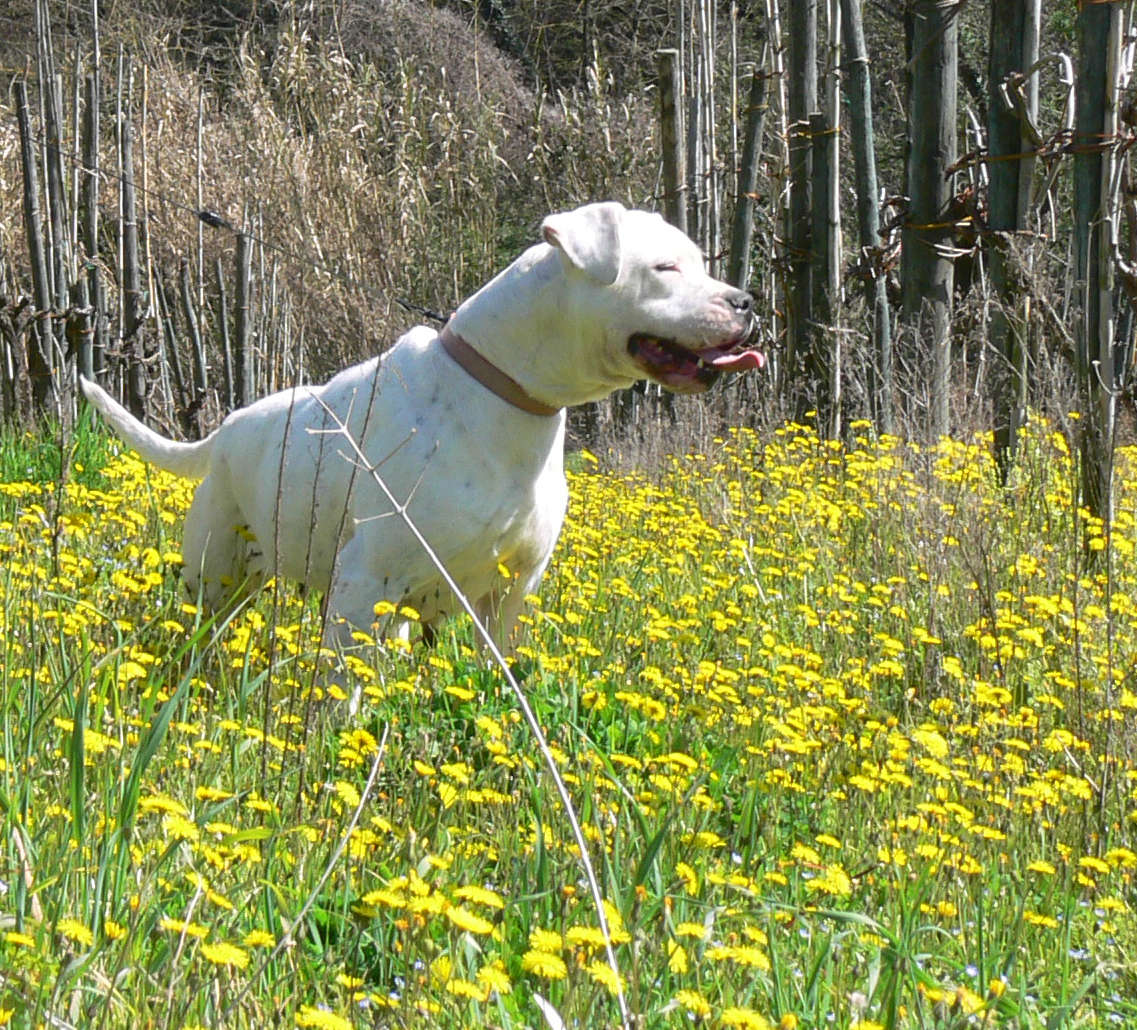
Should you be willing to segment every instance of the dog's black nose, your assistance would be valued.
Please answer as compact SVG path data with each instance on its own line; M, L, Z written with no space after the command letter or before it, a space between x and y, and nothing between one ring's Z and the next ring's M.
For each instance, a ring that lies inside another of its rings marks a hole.
M740 290L733 290L727 297L728 303L740 314L750 314L753 309L753 298L748 292Z

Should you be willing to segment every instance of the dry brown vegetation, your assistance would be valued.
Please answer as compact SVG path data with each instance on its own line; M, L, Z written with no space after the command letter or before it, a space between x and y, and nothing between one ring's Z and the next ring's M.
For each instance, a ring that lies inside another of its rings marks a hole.
M405 0L386 5L345 4L326 17L315 10L277 10L272 18L218 25L187 18L172 5L150 21L130 5L105 4L102 25L103 123L112 129L119 96L132 109L144 244L166 281L174 281L181 261L200 270L206 336L219 337L214 262L232 272L234 234L201 226L195 212L205 207L255 235L254 273L266 368L261 388L272 388L299 371L311 378L380 350L422 316L407 313L395 298L445 313L533 240L544 213L602 196L642 205L652 200L656 148L650 95L614 102L602 74L593 73L580 88L548 96L527 83L521 67L502 54L484 34L453 13ZM11 296L27 278L17 132L9 98L0 98L0 272ZM90 25L85 11L67 20L53 3L56 62L65 70L68 103L78 55L80 76L92 68ZM114 274L116 188L113 131L103 130L104 265ZM25 27L3 49L6 68L33 76L35 40L29 8ZM123 53L132 57L133 84L117 85ZM287 350L304 352L287 364L269 335L286 336Z

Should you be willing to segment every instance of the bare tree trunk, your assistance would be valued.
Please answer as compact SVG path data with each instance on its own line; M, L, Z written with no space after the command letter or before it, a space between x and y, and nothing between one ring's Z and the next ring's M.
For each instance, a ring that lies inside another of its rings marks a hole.
M1117 134L1117 71L1120 59L1121 3L1110 2L1083 5L1076 16L1079 50L1075 126L1075 259L1080 316L1075 322L1078 380L1084 406L1081 423L1082 503L1108 526L1112 517L1112 467L1115 408L1115 380L1112 296L1114 273L1112 260L1116 210L1111 194L1113 162L1112 146Z
M878 189L869 64L863 29L860 0L841 0L846 90L850 108L850 137L854 161L858 223L866 299L872 312L875 358L870 377L870 395L873 415L881 433L892 433L894 429L892 397L893 385L891 328L885 279L880 260Z
M991 36L988 75L988 224L992 234L989 269L995 303L990 326L990 339L995 365L992 375L995 453L1004 483L1015 460L1018 434L1025 421L1028 350L1026 346L1026 326L1020 312L1014 273L1015 256L1013 234L1025 228L1026 204L1019 191L1029 190L1029 180L1023 181L1019 162L1024 151L1023 128L1018 111L1004 101L1004 90L1011 76L1022 73L1036 62L1038 47L1038 0L991 0L990 16ZM1037 17L1030 17L1031 8Z
M951 307L954 276L953 260L943 252L943 246L950 243L951 227L945 223L945 214L953 192L947 169L956 161L955 127L957 107L958 36L956 18L960 0L911 0L912 36L907 169L909 212L902 239L903 320L912 341L930 340L932 351L932 380L930 386L930 431L935 438L950 430Z

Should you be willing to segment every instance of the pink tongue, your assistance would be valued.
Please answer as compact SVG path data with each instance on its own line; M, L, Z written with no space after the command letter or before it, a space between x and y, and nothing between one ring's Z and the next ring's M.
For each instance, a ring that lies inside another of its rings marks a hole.
M762 352L750 349L739 353L729 353L713 359L709 363L715 368L728 371L744 371L748 369L760 369L765 366L766 359Z

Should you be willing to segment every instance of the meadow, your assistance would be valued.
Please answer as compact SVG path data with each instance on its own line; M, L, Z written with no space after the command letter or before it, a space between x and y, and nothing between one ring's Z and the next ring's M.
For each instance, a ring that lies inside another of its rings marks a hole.
M621 471L615 455L575 455L569 520L515 663L579 812L603 894L617 982L567 819L502 674L482 662L467 620L450 622L433 650L376 637L350 665L364 701L354 716L319 647L319 604L281 583L223 620L198 609L179 584L180 521L191 490L83 427L61 453L47 439L6 435L0 448L0 819L0 1025L19 1027L518 1027L619 1025L618 985L636 1027L795 1028L1136 1026L1137 728L1137 454L1119 451L1116 523L1097 525L1071 502L1078 473L1062 432L1034 420L1010 488L1000 489L985 438L920 447L854 427L850 442L826 442L804 427L727 432L703 453L672 457L651 475Z

